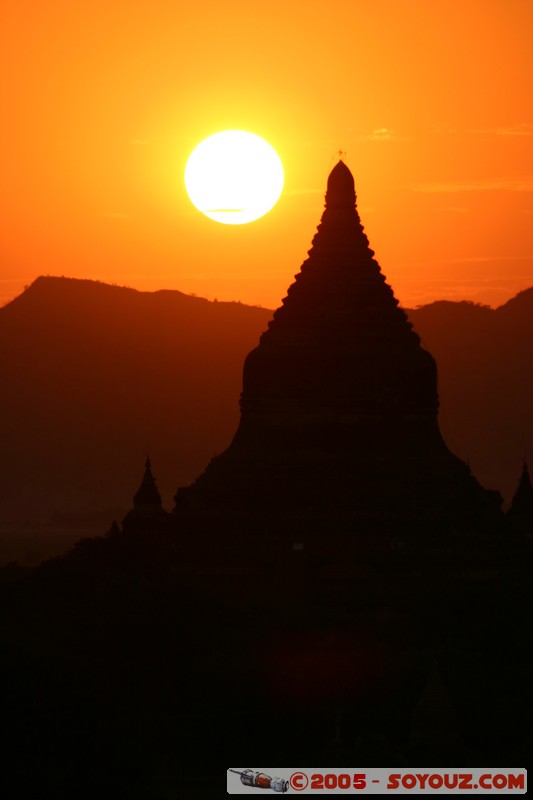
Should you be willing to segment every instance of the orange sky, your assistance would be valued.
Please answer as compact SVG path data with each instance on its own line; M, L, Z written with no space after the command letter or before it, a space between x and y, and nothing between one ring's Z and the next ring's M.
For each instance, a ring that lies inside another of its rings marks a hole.
M322 211L326 178L340 148L355 176L362 221L384 272L404 306L442 298L469 299L496 305L533 283L533 116L532 65L533 3L529 0L354 0L332 3L299 0L178 2L174 0L45 0L4 0L1 25L1 123L2 227L0 243L0 304L10 299L40 274L94 278L144 289L173 288L189 293L275 307L306 255ZM184 190L183 171L190 150L207 135L228 128L245 128L266 138L277 150L285 166L286 188L276 208L260 221L242 226L225 226L208 220L192 207Z

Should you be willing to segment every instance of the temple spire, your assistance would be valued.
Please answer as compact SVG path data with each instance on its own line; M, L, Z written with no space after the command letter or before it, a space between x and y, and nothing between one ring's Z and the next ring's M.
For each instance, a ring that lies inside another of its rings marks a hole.
M436 420L437 404L436 369L433 358L420 346L420 341L382 273L366 236L356 208L356 195L352 173L340 159L328 177L324 211L306 259L255 350L248 355L244 368L241 408L244 415L270 414L273 408L318 413L328 410L335 414L342 408L358 414L424 415Z
M140 486L134 497L134 508L138 509L157 508L161 508L161 498L154 478L151 469L151 462L148 455L145 464L145 472Z
M326 202L326 208L340 207L345 206L353 209L355 205L356 199L354 179L350 170L342 160L340 160L330 173L327 183Z
M312 512L314 528L328 527L332 508L336 510L338 525L355 531L354 519L374 519L377 513L411 520L427 516L423 531L470 506L490 516L500 500L485 493L462 462L447 449L438 425L437 373L434 358L424 349L381 270L356 210L356 195L353 175L341 158L328 176L324 209L306 259L256 347L245 357L240 424L228 449L213 459L194 485L177 491L175 513L236 514L229 527L241 525L243 509L266 518L267 510L285 520L288 535ZM257 521L245 524L253 529Z
M533 525L533 484L532 486L527 460L524 458L520 480L512 501L510 512L513 516L527 517Z
M133 507L127 514L123 520L122 527L124 532L129 534L149 530L153 532L166 530L168 525L168 514L162 507L162 501L152 472L150 459L148 455L145 462L145 471L140 485L133 499Z

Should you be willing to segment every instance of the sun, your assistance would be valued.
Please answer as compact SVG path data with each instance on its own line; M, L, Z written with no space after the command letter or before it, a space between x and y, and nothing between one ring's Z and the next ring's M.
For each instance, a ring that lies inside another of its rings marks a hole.
M193 205L206 216L217 222L232 225L245 224L258 219L271 210L280 197L284 181L283 166L275 150L262 138L252 133L240 130L226 130L210 136L197 145L188 159L184 176L187 192Z

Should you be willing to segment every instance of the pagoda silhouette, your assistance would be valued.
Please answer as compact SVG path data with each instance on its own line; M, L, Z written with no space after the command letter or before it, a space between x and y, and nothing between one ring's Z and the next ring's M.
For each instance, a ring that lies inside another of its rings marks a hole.
M438 731L438 709L423 688L431 681L431 664L438 661L453 707L481 716L490 694L492 721L473 725L468 715L458 724L467 741L472 729L476 746L497 741L497 730L508 725L505 669L493 658L496 679L486 668L491 626L510 617L501 600L501 583L512 584L506 552L507 524L499 493L482 488L466 464L448 449L439 430L436 362L424 348L380 270L357 213L353 175L341 159L328 176L324 211L308 256L258 344L244 360L240 423L231 443L190 486L178 489L168 524L176 579L215 599L221 615L210 631L220 644L204 658L206 664L226 653L227 677L216 676L221 687L237 680L242 704L283 703L285 724L256 722L253 712L246 713L246 733L233 733L243 746L248 741L278 753L323 742L327 730L364 759L365 755L410 753L410 717L420 696ZM425 730L428 759L438 760L438 745ZM467 670L463 663L464 640L471 650ZM465 754L451 737L450 752Z
M271 323L245 361L239 426L231 443L191 485L177 490L173 512L165 512L149 458L121 530L115 522L105 537L82 539L70 552L14 579L10 570L4 576L6 655L4 659L8 753L17 786L26 773L67 796L90 796L108 785L139 797L205 796L205 773L216 786L222 773L206 752L239 756L238 762L292 763L330 761L409 767L417 763L518 763L531 748L531 584L524 535L513 532L512 517L528 522L532 488L526 466L510 515L502 514L500 494L485 490L443 441L438 424L437 369L383 277L358 217L353 175L341 160L329 174L323 214L308 256Z
M123 531L128 534L137 533L143 533L146 529L155 530L165 530L168 526L168 513L163 510L161 498L152 470L150 457L148 455L145 462L145 471L140 485L133 499L133 507L127 514L122 523Z
M502 521L500 494L482 489L465 463L450 452L441 435L438 423L437 371L435 361L423 347L385 279L369 245L357 211L353 175L341 159L329 174L323 214L306 260L256 348L249 353L244 364L240 423L228 450L215 457L193 485L177 490L172 523L179 537L189 530L208 537L217 562L256 555L313 565L315 588L322 568L356 558L357 566L384 563L396 552L403 562L414 559L418 571L424 553L435 565L443 549L479 550L479 537L487 543ZM478 552L477 564L482 572L483 555Z

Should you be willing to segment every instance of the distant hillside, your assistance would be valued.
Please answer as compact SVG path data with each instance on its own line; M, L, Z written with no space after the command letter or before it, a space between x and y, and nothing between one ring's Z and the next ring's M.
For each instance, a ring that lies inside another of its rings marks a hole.
M424 345L436 358L439 370L439 391L441 406L440 425L444 436L451 449L470 463L472 470L484 486L500 490L509 502L518 484L522 459L527 454L533 462L533 288L529 288L495 310L465 302L437 302L407 312Z
M55 521L91 526L91 511L95 530L105 530L103 520L116 508L127 510L141 477L146 454L149 450L165 505L170 506L177 487L192 481L216 452L220 452L230 441L238 420L238 404L243 359L266 326L272 312L235 303L217 303L171 291L148 293L89 281L60 278L39 278L20 296L0 310L0 373L2 380L0 399L0 520L46 520L55 509Z
M30 527L53 517L50 529L79 527L104 532L109 517L127 509L141 477L144 458L149 449L165 505L170 508L176 488L195 479L213 455L227 446L237 425L243 359L267 326L271 311L238 303L217 303L171 291L148 293L89 281L60 278L39 278L20 296L0 310L0 528L18 531L25 519ZM439 302L408 312L426 347L436 356L439 366L443 432L451 448L470 463L483 485L500 489L508 499L517 484L522 457L528 444L533 447L533 292L531 288L495 311L467 303Z

